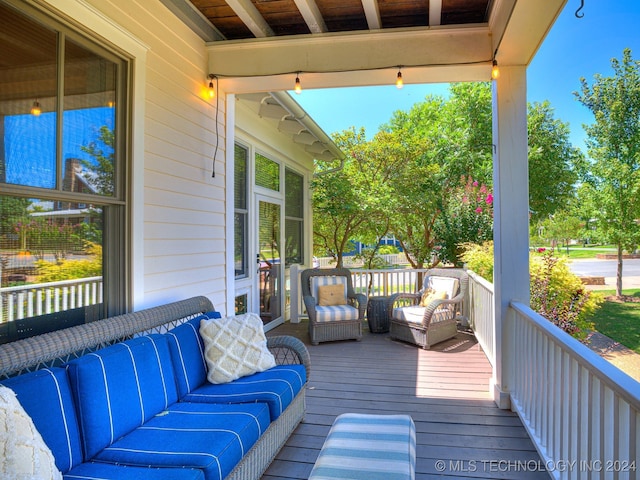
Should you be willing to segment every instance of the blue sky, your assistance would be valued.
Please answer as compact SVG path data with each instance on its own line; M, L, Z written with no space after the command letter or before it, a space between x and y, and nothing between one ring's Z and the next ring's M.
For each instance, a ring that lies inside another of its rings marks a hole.
M640 0L585 0L584 17L580 19L573 14L580 5L580 0L568 0L564 9L527 70L528 88L527 97L529 102L541 102L548 99L555 110L555 117L569 124L571 132L570 138L573 145L583 149L585 136L582 124L592 122L592 115L575 98L573 92L580 89L579 77L585 77L591 85L595 73L611 74L611 58L621 58L624 47L631 48L633 59L640 59ZM331 133L352 127L365 127L368 137L373 136L381 125L387 122L395 110L409 110L414 103L422 101L429 93L447 95L448 85L440 84L425 85L406 85L400 91L394 85L375 87L311 90L305 90L299 95L292 94L296 100L326 133Z

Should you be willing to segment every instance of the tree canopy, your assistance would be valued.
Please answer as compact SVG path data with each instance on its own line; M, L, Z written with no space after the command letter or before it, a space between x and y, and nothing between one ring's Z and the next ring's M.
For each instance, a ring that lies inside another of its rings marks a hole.
M367 140L364 130L349 129L332 136L346 156L342 170L319 162L313 184L315 253L330 252L342 265L342 254L350 250L349 240L359 240L371 245L388 233L393 234L400 243L412 268L432 267L441 261L460 263L458 243L484 240L491 237L492 221L491 205L492 165L492 96L490 83L460 83L451 85L449 97L430 95L407 111L397 111L371 140ZM570 146L568 126L555 118L550 103L529 105L530 171L530 198L534 215L544 218L564 205L573 194L574 184L582 173L584 159L579 150ZM457 210L469 182L483 188L481 203L486 207L482 215L477 214L478 205Z
M593 188L589 190L593 203L599 207L593 211L598 221L599 228L606 238L618 247L617 295L622 296L622 280L623 250L634 248L640 241L640 153L640 62L632 59L631 49L624 49L622 60L612 59L611 64L613 71L612 76L595 75L591 86L586 79L581 78L581 90L575 94L579 101L593 112L594 123L584 126L587 136L586 142L591 160L589 180Z

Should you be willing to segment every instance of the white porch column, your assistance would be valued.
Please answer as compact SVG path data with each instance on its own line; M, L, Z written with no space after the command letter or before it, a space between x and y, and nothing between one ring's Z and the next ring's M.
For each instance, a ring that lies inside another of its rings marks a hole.
M494 201L494 241L495 337L496 362L493 374L494 400L499 407L505 409L510 408L510 366L513 356L518 354L512 348L510 323L513 313L509 308L510 301L515 300L529 304L529 264L528 249L529 243L528 214L529 210L528 195L527 120L526 87L526 66L501 66L499 79L493 82L493 133L494 155L493 161Z

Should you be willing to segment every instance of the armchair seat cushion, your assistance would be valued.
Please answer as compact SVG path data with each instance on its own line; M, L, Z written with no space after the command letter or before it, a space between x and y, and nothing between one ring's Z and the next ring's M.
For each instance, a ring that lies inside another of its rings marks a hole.
M355 307L348 305L337 305L333 306L316 306L316 322L322 322L347 321L358 320L359 316L359 311Z
M426 307L422 307L418 305L413 306L409 306L394 309L392 319L402 321L409 323L416 324L421 324L424 318ZM438 323L453 318L453 310L446 308L437 308L434 312L431 318L431 323Z

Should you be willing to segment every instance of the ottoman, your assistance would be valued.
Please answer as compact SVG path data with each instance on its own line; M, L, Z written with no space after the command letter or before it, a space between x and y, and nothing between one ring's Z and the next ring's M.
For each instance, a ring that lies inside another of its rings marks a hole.
M416 444L415 424L409 415L375 415L347 413L338 416L332 426L310 475L309 480L349 479L354 480L415 480Z

